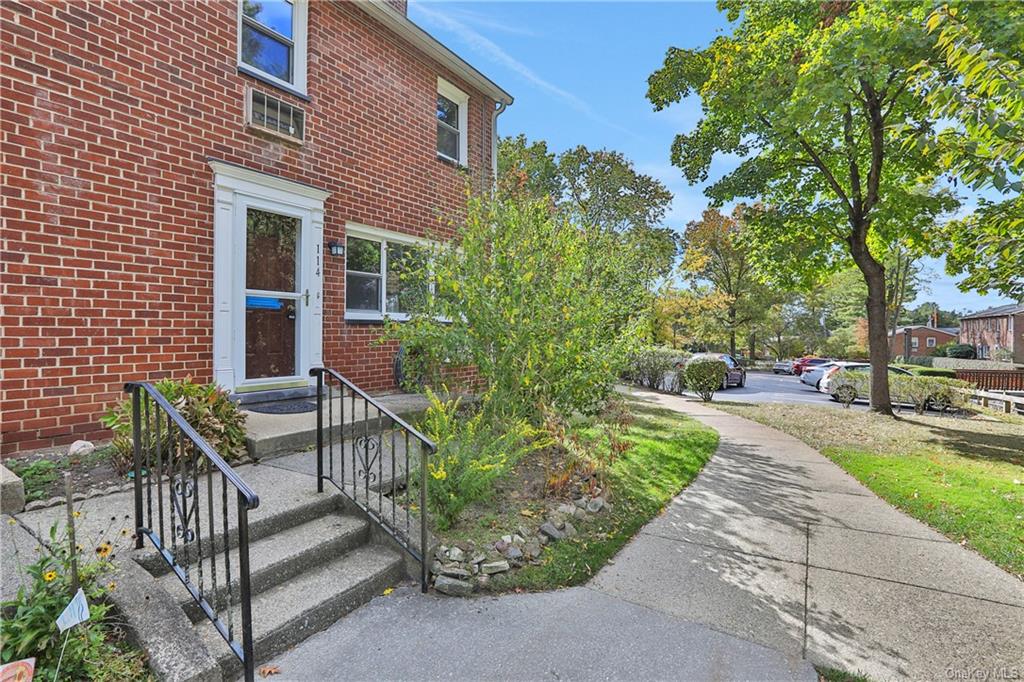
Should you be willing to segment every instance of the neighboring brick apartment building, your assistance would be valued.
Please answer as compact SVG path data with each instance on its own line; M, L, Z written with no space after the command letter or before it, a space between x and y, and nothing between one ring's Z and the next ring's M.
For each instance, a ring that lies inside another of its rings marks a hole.
M995 351L1003 349L1008 350L1013 363L1024 363L1024 304L1011 304L985 310L962 317L959 338L960 343L973 345L979 359L991 359Z
M203 2L4 2L0 6L2 23L3 247L3 348L2 449L5 453L103 435L97 421L128 381L191 376L241 394L303 391L312 365L333 366L369 391L393 388L394 344L376 345L384 315L401 316L403 298L394 265L414 252L417 241L448 236L463 206L467 184L489 184L496 157L496 120L511 96L407 19L404 1L227 0Z
M916 357L932 355L935 347L948 343L957 341L959 331L955 328L943 328L924 325L910 325L896 328L895 333L889 335L891 356L908 355L908 349L907 344L909 339L909 356Z

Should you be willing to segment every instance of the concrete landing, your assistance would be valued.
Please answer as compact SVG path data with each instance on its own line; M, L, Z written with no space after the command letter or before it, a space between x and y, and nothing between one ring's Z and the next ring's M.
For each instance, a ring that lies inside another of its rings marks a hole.
M413 588L400 588L387 597L383 595L269 663L279 669L276 680L633 680L818 680L813 668L798 656L786 656L772 649L583 587L548 592L467 599L421 594Z
M293 414L269 414L243 410L246 414L247 448L250 455L255 461L313 448L316 442L317 411ZM367 411L365 401L357 398L354 407L351 399L335 398L325 408L325 428L329 409L335 425L344 424L349 430L368 421L375 425L379 416L376 409L371 406ZM428 402L424 395L397 393L373 398L386 408L407 421L414 419L426 410ZM388 418L383 419L383 427L388 427Z

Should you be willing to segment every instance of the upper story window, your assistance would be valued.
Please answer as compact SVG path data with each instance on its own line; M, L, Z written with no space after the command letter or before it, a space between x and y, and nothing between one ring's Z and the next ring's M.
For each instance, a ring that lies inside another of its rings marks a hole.
M403 273L422 267L428 252L424 246L403 235L385 233L378 230L348 226L346 257L346 297L345 318L360 320L380 320L386 316L398 319L406 319L416 297L426 292L418 292L413 285L402 277Z
M928 348L932 348L936 347L936 338L934 337L927 337L926 342L926 344Z
M306 87L306 48L307 4L304 0L239 0L239 67L250 74L291 91L304 95Z
M463 165L468 165L468 111L469 97L455 86L439 77L437 97L437 153L439 157Z

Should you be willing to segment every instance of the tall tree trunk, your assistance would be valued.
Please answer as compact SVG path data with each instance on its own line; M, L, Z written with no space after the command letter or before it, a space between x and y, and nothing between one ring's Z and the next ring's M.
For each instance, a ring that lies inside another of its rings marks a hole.
M752 361L756 360L756 332L751 331L749 337L749 343L748 347L749 351L749 359Z
M889 347L887 328L887 314L885 276L884 267L874 259L868 251L866 243L858 243L851 239L851 249L854 260L864 276L868 291L866 302L868 325L869 358L871 367L870 409L877 413L893 417L888 380Z
M729 341L730 355L735 357L736 353L736 324L737 310L733 306L728 309L729 328L730 332L729 337Z

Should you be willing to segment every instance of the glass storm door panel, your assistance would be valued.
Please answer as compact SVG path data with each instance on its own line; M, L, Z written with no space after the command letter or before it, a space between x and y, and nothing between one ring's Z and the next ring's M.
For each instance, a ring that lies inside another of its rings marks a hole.
M246 210L245 296L245 376L246 380L293 376L297 375L301 306L300 246L302 219L259 209L249 206Z

